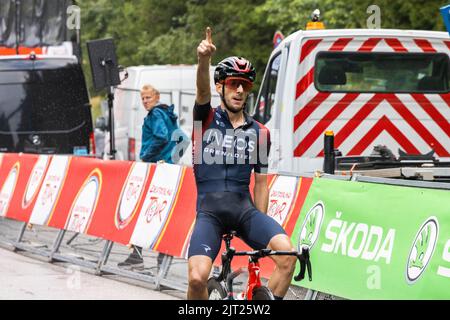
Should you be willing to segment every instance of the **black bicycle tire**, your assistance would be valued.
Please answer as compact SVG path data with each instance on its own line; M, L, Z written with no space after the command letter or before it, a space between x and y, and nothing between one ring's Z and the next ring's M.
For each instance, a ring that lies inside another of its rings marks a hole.
M211 293L215 290L218 292L222 300L225 299L228 295L228 293L223 283L214 278L210 278L207 283L208 293L208 298L209 300L213 300L214 299L210 299Z
M273 294L269 288L265 286L261 286L253 289L253 293L252 300L275 300Z

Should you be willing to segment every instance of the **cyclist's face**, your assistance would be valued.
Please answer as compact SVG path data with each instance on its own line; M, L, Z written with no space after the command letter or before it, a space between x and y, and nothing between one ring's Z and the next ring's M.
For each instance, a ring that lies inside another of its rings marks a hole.
M236 112L237 112L243 109L246 100L250 92L252 87L252 83L246 79L240 78L230 77L225 79L223 82L216 85L216 89L219 94L223 94L222 93L223 86L225 86L225 94L224 98L229 108Z

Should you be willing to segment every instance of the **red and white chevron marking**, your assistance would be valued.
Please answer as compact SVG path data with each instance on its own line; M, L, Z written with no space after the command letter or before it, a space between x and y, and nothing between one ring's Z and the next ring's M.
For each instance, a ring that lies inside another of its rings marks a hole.
M318 92L314 85L314 63L316 54L320 51L403 52L444 52L450 55L450 41L419 39L376 38L356 38L347 37L330 39L309 39L301 46L300 63L297 74L296 100L294 114L294 157L323 157L323 132L332 129L335 133L335 146L345 155L366 155L370 153L374 145L381 144L388 146L395 154L399 148L411 154L425 153L434 148L438 157L450 157L450 94L386 94L334 93Z

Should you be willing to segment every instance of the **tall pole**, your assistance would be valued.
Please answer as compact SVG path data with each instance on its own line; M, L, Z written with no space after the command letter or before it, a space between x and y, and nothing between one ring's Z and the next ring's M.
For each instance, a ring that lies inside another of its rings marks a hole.
M109 117L110 147L109 159L111 160L115 160L115 152L116 154L115 145L114 122L113 104L114 96L114 88L110 86L108 90L108 101Z
M20 20L21 14L20 10L21 6L20 0L15 0L15 15L16 13L15 22L15 28L16 46L16 52L17 56L19 54L20 36L20 28L21 22Z
M113 63L111 59L105 59L101 62L105 69L106 81L108 85L108 96L107 94L108 99L109 119L108 123L110 135L110 141L109 160L115 160L115 152L116 154L115 145L114 122L113 104L114 96L114 88L111 84L111 79L110 68Z
M334 174L335 169L335 165L334 144L334 135L333 131L329 130L325 132L324 137L324 160L323 171L328 174Z

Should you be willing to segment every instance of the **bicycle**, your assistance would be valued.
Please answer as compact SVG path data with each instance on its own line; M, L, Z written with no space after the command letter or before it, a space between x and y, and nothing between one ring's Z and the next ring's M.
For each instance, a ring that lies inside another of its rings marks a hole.
M276 251L269 249L265 249L250 251L241 251L237 252L231 245L231 241L236 234L234 231L224 235L223 239L226 245L226 251L222 253L221 258L222 266L221 271L217 276L213 276L209 278L207 283L209 300L275 300L270 289L261 283L260 272L259 259L274 255L295 255L300 263L300 272L294 277L295 281L300 281L304 279L306 270L308 271L308 275L309 281L312 281L312 270L308 248L302 248L302 252L292 251ZM233 288L233 280L245 271L241 268L232 272L231 267L231 262L235 256L249 256L249 260L247 269L249 274L246 289L235 299Z

